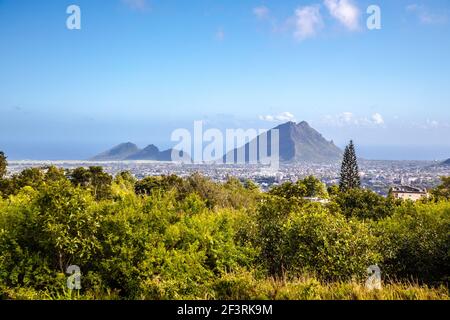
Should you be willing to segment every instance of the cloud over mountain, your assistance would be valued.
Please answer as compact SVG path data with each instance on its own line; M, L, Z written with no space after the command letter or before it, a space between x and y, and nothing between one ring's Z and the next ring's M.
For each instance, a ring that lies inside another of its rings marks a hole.
M288 112L282 112L282 113L274 115L269 115L259 116L259 119L263 121L274 122L280 122L295 121L295 117L292 113Z

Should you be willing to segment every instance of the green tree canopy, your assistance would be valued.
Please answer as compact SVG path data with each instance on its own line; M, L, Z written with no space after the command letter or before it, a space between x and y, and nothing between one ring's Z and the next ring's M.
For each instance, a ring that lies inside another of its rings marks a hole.
M393 214L397 202L391 197L386 198L370 190L364 189L350 189L344 192L340 192L334 199L339 206L343 214L348 218L368 219L377 220L385 218Z
M113 179L111 175L103 171L102 167L93 166L87 169L82 167L75 169L69 173L69 179L74 185L90 189L92 193L97 200L108 199L112 196L111 186Z
M301 199L307 197L327 198L328 196L326 185L316 178L312 176L309 176L304 179L301 179L294 183L290 182L283 183L282 185L273 187L269 193L283 198L290 199L296 198Z
M437 187L431 191L432 195L438 199L438 200L441 199L450 200L450 177L441 177L441 184Z
M361 184L361 180L359 175L359 171L355 149L353 142L354 141L350 141L349 145L345 149L343 160L341 168L340 183L340 190L345 191L351 189L360 188Z

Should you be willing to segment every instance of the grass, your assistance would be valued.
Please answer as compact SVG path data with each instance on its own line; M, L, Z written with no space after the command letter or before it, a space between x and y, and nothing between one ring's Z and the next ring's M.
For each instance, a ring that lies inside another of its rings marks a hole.
M432 287L411 282L394 282L384 283L381 290L368 290L364 284L356 281L338 282L320 282L316 278L308 276L288 281L284 280L267 279L257 280L249 273L244 272L239 274L226 274L213 283L205 286L203 295L197 297L193 296L180 297L179 300L187 299L208 300L450 300L449 290L446 286ZM121 298L117 291L98 292L86 291L82 292L74 291L63 288L57 291L38 291L28 288L0 288L0 299L15 300L116 300ZM167 297L141 296L141 300L162 299L167 299Z

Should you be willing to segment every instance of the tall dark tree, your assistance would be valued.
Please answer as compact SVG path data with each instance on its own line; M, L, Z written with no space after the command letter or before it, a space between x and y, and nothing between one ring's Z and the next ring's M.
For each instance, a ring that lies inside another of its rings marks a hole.
M346 146L343 158L342 166L341 166L340 189L342 191L346 191L352 189L356 189L361 187L361 180L359 175L359 171L355 149L353 142L354 141L350 141L350 145Z
M1 152L0 150L0 179L4 177L6 175L7 167L7 158L2 150Z

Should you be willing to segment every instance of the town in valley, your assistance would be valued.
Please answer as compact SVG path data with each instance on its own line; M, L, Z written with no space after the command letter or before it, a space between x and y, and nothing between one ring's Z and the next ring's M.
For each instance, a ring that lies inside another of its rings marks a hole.
M148 176L157 176L174 174L183 177L190 175L197 172L218 182L224 182L230 177L236 177L242 181L251 180L258 184L262 190L266 190L275 185L290 181L294 182L305 177L312 175L318 178L327 185L339 184L340 163L324 164L301 163L281 164L277 171L267 166L243 164L239 165L217 164L184 164L171 162L151 161L78 161L74 160L60 161L21 160L19 161L9 161L8 175L16 174L27 168L34 167L42 168L52 165L67 169L73 169L79 167L102 166L105 171L113 175L123 171L130 171L136 178L141 179ZM450 176L450 166L444 165L440 162L434 161L398 161L360 160L359 163L362 186L386 196L391 188L405 186L426 190L437 186L440 182L440 176Z

